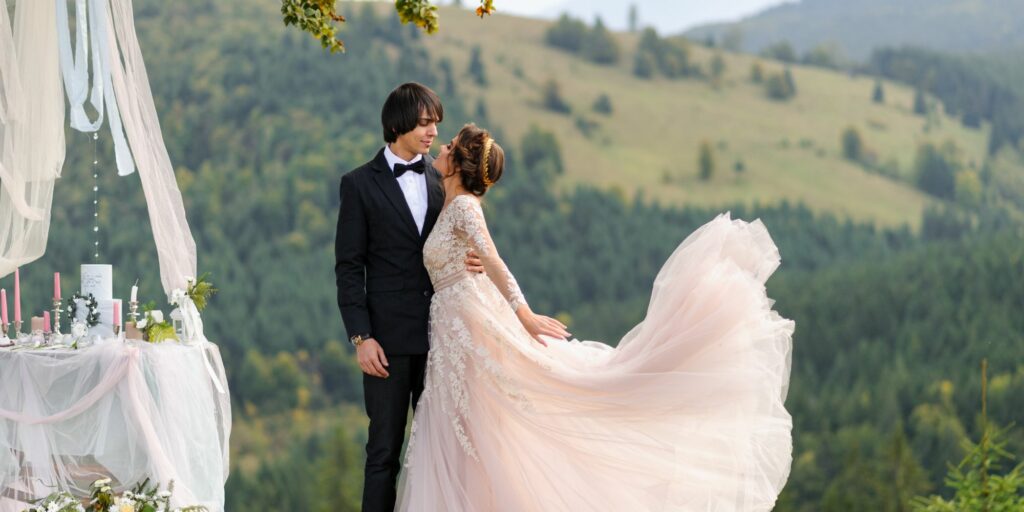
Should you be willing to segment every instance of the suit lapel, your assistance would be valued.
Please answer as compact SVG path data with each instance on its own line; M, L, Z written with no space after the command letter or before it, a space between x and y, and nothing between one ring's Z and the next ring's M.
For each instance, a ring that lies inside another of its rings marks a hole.
M372 163L372 167L374 170L374 180L380 188L394 208L395 207L406 226L414 237L419 238L419 233L410 209L407 203L404 195L393 173L389 167L383 153L383 149L381 149Z
M429 235L436 222L444 202L444 191L441 182L440 173L432 166L432 159L429 159L425 174L427 186L428 204L427 213L422 234L421 235L421 240L425 240Z

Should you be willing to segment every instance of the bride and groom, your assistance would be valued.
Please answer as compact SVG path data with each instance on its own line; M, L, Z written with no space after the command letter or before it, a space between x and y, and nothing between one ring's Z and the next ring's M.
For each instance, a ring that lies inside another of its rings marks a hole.
M504 172L504 151L486 130L467 124L432 159L429 154L443 117L443 105L430 88L407 82L390 93L381 112L385 145L370 162L342 176L336 246L336 272L339 308L362 370L366 411L369 421L363 501L363 511L417 510L436 511L770 510L788 477L791 459L791 420L783 405L788 384L793 323L773 312L763 284L780 264L778 251L760 220L748 223L721 214L684 239L657 275L646 317L613 348L603 343L571 339L562 322L534 313L492 242L480 200ZM415 412L404 462L401 456L410 405Z

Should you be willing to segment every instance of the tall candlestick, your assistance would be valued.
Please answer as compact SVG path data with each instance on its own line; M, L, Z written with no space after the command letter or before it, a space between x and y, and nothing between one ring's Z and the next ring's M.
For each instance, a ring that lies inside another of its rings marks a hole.
M61 309L62 301L57 297L53 302L53 318L53 330L56 335L61 335Z
M55 301L60 300L61 298L61 288L60 273L55 271L54 276L54 294L53 296Z
M138 304L137 297L138 285L137 287L138 280L136 280L135 284L132 286L131 291L129 307L129 318L132 323L138 322Z
M15 273L14 296L14 321L19 327L22 321L21 311L20 288L20 269L16 269Z

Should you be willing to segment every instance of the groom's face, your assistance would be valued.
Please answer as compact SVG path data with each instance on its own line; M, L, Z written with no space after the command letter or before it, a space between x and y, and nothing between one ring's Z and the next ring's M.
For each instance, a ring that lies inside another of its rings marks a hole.
M425 110L420 115L417 125L414 129L397 137L396 144L401 151L414 155L419 153L424 155L428 153L438 133L437 128L437 120Z

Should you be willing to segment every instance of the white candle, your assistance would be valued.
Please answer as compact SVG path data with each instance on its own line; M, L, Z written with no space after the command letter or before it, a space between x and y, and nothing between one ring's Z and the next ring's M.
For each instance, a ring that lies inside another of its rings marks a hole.
M137 302L137 297L138 287L137 285L133 285L131 289L131 291L130 298L131 302Z

